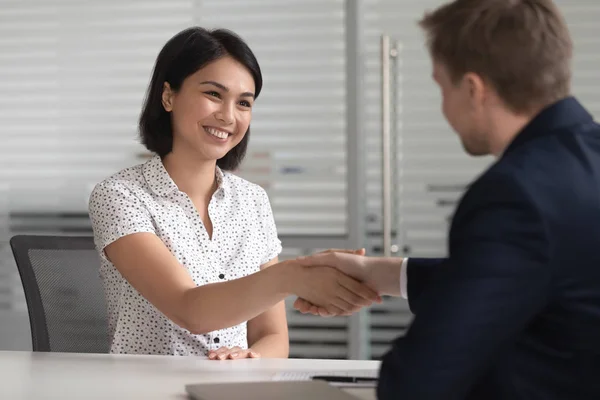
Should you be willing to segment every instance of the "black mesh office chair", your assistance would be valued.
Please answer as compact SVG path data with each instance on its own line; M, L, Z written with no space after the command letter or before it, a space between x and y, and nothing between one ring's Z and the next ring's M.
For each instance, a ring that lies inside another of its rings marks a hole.
M22 282L27 303L34 351L55 352L108 353L109 343L107 331L106 307L99 274L100 261L91 237L18 235L11 238L10 243Z

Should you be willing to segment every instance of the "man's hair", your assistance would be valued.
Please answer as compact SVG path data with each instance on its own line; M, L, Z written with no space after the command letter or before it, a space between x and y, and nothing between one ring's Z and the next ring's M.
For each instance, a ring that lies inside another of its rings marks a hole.
M518 113L527 113L555 102L570 95L572 42L566 23L552 0L455 0L424 16L419 23L426 33L428 47L434 61L443 65L448 71L453 82L457 85L466 73L476 73L493 86L500 97L511 110Z

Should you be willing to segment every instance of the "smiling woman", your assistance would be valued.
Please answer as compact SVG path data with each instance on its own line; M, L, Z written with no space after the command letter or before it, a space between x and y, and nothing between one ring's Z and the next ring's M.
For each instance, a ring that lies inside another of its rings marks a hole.
M208 31L197 27L184 30L168 41L158 56L139 124L142 143L156 155L144 164L125 169L98 184L90 196L89 209L97 248L101 257L101 274L107 301L111 352L176 355L207 355L214 359L254 357L288 357L288 333L283 299L294 294L324 308L331 314L349 314L380 299L372 290L332 268L324 267L305 267L295 260L277 262L281 248L268 198L263 189L230 173L242 162L248 145L252 108L262 88L262 76L257 60L242 39L227 30Z
M174 146L193 143L200 145L199 138L192 138L201 130L205 133L207 127L234 137L220 149L221 153L213 158L218 160L217 165L224 170L235 170L243 159L248 145L252 104L262 89L262 76L260 67L253 53L243 41L232 32L222 29L209 32L201 28L191 28L181 32L175 36L164 46L157 59L147 97L140 120L140 131L143 142L148 149L163 157L170 153ZM211 116L213 120L203 121Z

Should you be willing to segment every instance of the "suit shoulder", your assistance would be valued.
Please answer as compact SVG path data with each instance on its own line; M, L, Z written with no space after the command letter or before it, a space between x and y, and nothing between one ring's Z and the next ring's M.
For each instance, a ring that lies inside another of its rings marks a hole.
M490 196L502 197L515 192L521 192L523 188L522 174L519 173L519 169L509 164L500 162L496 162L475 181L470 187L470 191L474 191L480 194L486 194Z
M600 165L600 126L594 122L571 127L533 139L504 155L489 171L492 176L502 175L520 183L526 189L540 190L562 186L569 187L575 177L591 176L588 171L597 170Z

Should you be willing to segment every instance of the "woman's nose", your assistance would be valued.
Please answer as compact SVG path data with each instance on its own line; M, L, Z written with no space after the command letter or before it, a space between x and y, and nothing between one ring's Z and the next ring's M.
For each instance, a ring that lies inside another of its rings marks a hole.
M224 104L215 114L215 117L219 120L227 124L229 124L233 123L234 119L234 117L233 106L227 105Z

